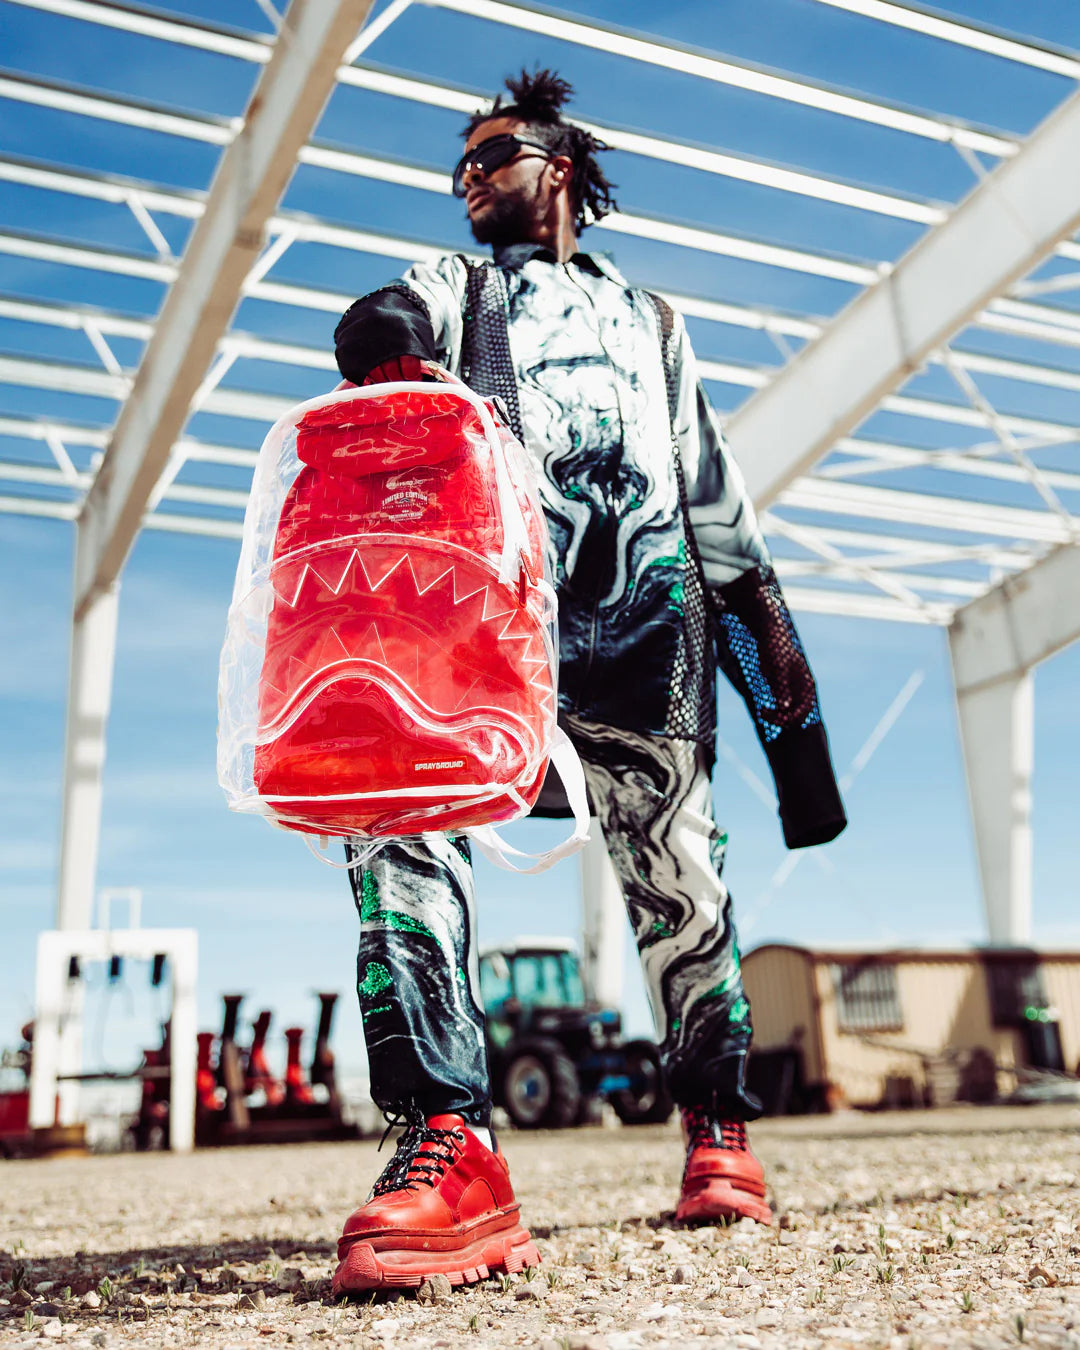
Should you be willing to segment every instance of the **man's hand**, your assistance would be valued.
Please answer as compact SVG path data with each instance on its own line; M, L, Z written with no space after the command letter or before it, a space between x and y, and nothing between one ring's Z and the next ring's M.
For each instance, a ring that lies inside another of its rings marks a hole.
M391 358L372 369L363 382L367 385L388 382L442 381L448 378L447 372L434 363L412 355L404 355Z

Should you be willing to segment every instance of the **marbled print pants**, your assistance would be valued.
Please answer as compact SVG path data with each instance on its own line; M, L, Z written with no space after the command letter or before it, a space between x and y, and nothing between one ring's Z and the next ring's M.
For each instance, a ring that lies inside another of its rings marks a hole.
M714 1103L721 1114L749 1120L759 1108L744 1086L745 1064L752 1033L748 1004L743 990L731 899L720 877L727 837L716 827L705 749L693 742L634 733L568 718L563 722L582 759L593 805L624 894L639 953L669 1086L679 1104ZM361 920L358 985L374 1101L389 1115L415 1103L427 1114L451 1110L480 1125L489 1119L491 1098L479 981L472 868L466 840L431 837L387 845L349 874Z

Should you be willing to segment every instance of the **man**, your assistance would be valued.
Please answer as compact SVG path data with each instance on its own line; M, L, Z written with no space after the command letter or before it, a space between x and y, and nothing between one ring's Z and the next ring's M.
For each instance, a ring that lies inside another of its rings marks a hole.
M560 608L560 719L583 760L593 805L620 880L639 948L668 1084L682 1112L688 1155L676 1217L688 1223L770 1218L762 1169L746 1142L745 1122L761 1112L744 1083L751 1028L729 898L720 876L726 839L714 822L711 791L717 662L748 703L775 777L785 838L791 848L827 842L845 827L813 680L742 484L700 385L682 320L659 298L629 287L606 257L579 252L577 234L615 205L596 157L603 146L560 114L571 87L547 71L506 82L513 99L473 118L454 180L477 241L494 246L491 264L449 255L354 303L335 332L340 371L353 383L435 377L446 367L501 406L538 465ZM346 1223L334 1285L338 1293L418 1282L439 1271L458 1283L537 1260L490 1126L491 1095L478 984L471 864L464 840L430 839L389 845L350 872L361 920L358 984L375 1102L407 1126L370 1199Z

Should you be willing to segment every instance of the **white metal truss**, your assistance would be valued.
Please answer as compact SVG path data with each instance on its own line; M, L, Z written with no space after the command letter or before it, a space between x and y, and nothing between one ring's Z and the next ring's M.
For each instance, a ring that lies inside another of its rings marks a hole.
M902 5L889 0L816 0L820 3L912 31L932 38L1073 79L1080 79L1080 59L1068 52L1028 40L1021 41L1014 37L971 22L964 22L916 6Z
M820 471L816 479L798 485L785 499L788 504L904 524L936 525L1036 539L1060 537L1034 513L983 509L967 501L945 500L927 510L925 501L912 503L896 491L822 492L823 480L912 465L927 465L957 473L1018 481L1025 477L1021 468L988 457L980 444L967 452L935 451L846 438L836 447L855 457ZM117 370L96 370L0 358L0 381L122 399L128 380ZM102 312L0 299L0 316L75 329L91 324L102 334L146 338L152 329L150 323ZM219 349L231 358L262 359L334 372L333 359L327 351L276 343L234 332L224 337ZM287 406L288 400L230 390L217 392L203 406L209 411L250 419L271 420ZM1035 383L1072 385L1068 373L957 352L955 360L970 370L1005 370L1011 377ZM248 293L338 313L348 297L255 281L246 286ZM882 405L896 412L981 426L985 419L981 411L895 397ZM1076 437L1075 428L1020 418L1001 418L1003 425L1039 444L1064 444ZM704 374L755 385L765 382L763 373L707 361L702 363ZM347 241L382 253L410 256L415 250L408 240L364 236ZM720 321L762 325L770 316L731 306L718 306ZM949 579L916 573L912 588L939 592L950 589ZM1052 487L1076 489L1078 475L1051 471L1043 476ZM711 313L709 303L683 296L670 297L685 311ZM229 497L213 490L201 499L196 488L188 500L223 504ZM100 256L78 251L73 265L96 265ZM836 593L837 612L853 613L850 596ZM103 260L109 269L124 270L126 260L115 254ZM288 221L279 221L280 239L296 238ZM251 462L251 451L235 451L233 463ZM67 260L51 246L45 253L53 261ZM851 568L836 566L835 576L851 578ZM324 237L321 227L308 223L312 237ZM229 494L234 505L242 505L242 493ZM16 476L28 482L25 468L16 467ZM824 605L821 595L811 598L816 609ZM950 588L962 595L971 593L962 585ZM180 453L192 457L191 441ZM221 533L219 522L211 522L212 533ZM811 325L802 323L802 332L812 333Z
M10 0L6 3L161 43L265 69L247 121L5 70L0 98L35 115L92 121L222 157L209 194L61 164L0 156L0 183L63 205L43 232L0 228L0 266L61 279L49 294L87 294L108 278L142 290L141 310L0 293L0 324L18 339L0 354L0 396L20 390L23 402L0 403L0 512L79 522L60 926L83 922L92 875L120 567L139 528L236 540L261 430L306 391L336 378L332 353L294 330L298 316L338 314L352 299L344 279L371 256L397 264L440 257L451 241L396 234L367 199L406 188L422 207L450 192L446 168L310 138L322 100L335 84L402 105L469 114L483 101L477 90L367 63L364 54L401 16L438 9L468 37L506 28L842 120L960 155L976 186L960 205L634 127L582 122L622 154L775 194L778 211L793 217L806 206L923 237L900 261L828 251L787 228L783 237L670 217L664 200L607 217L601 229L634 240L638 283L663 291L694 325L700 368L719 405L736 407L727 422L794 609L948 628L965 744L982 743L985 761L968 768L991 796L972 799L992 935L1022 936L1031 886L1024 786L1030 773L1031 665L1080 635L1076 598L1080 573L1080 313L1071 306L1080 287L1080 190L1059 165L1075 163L1080 145L1080 95L1065 103L1029 138L757 67L732 57L509 0L393 0L357 32L370 0L295 0L282 26L271 0L257 0L277 39L109 0ZM842 14L1023 68L1031 79L1080 79L1077 53L893 0L815 0ZM343 222L276 206L287 175L297 163L352 187L359 218ZM674 294L649 271L667 249L749 279L735 295ZM764 279L819 296L855 296L845 313L783 312L753 297ZM71 223L73 201L124 224L91 244ZM267 320L256 334L229 320L241 296ZM315 254L335 259L331 269L304 266ZM27 415L25 392L33 390L42 414ZM996 836L987 853L980 832L987 820Z
M608 26L583 21L555 11L497 0L417 0L474 17L744 90L935 141L954 144L997 157L1015 154L1015 139L968 126L956 120L924 115L764 70L687 47ZM13 0L28 7L76 16L88 21L246 59L265 61L265 42L255 38L250 42L210 25L166 20L133 7L79 0Z
M1080 391L1080 377L1066 362L1018 360L991 354L966 337L925 353L929 369L942 362L971 386L949 401L914 390L894 393L876 405L912 433L843 435L825 464L793 481L765 518L794 601L811 609L945 623L957 605L1033 562L1046 545L1069 537L1080 472L1039 463L1044 451L1075 446L1080 431L1067 419L998 411L985 386ZM200 409L235 420L244 446L203 446L187 435L162 457L168 475L147 499L143 522L153 527L235 533L251 458L249 424L273 418L291 400L242 387L257 361L334 373L329 352L234 331L222 334L209 378L199 380ZM444 9L666 68L1000 159L1014 160L1018 142L1010 135L824 88L807 81L570 16L495 0L436 0ZM41 163L0 159L0 180L120 205L139 221L153 256L28 235L0 234L0 254L172 284L178 267L156 217L200 220L206 206L202 195ZM932 228L941 224L950 207L634 130L589 122L589 128L626 152ZM78 392L123 403L133 374L113 353L114 340L151 341L152 320L0 296L0 318L81 331L86 337L86 365L13 356L0 359L0 381L46 390ZM446 250L438 245L280 211L267 224L273 242L247 276L243 294L279 305L338 313L352 296L276 279L275 269L294 248L314 244L401 260L434 257ZM5 419L12 452L0 453L0 484L8 509L68 514L94 479L101 441L92 428L46 438L18 419ZM837 257L654 217L627 215L604 222L617 232L865 287L882 276L876 261ZM0 83L0 95L212 145L230 145L242 121L158 106L8 72ZM274 47L270 38L97 0L15 0L24 6L262 65ZM958 20L943 24L913 7L837 2L836 6L1055 74L1072 74L1075 56ZM476 91L354 63L375 36L410 7L410 0L395 0L353 45L335 74L341 84L452 111L471 112L480 100ZM973 317L969 334L1000 333L1074 350L1080 346L1080 318L1062 306L996 294ZM698 295L671 295L672 302L692 319L769 334L783 357L824 332L826 320ZM307 143L296 159L338 173L445 195L447 173L333 146ZM764 389L775 379L777 367L703 358L704 378L735 388ZM980 500L979 482L1033 490L1036 499L1022 507ZM199 463L233 466L241 476L229 487L197 481ZM952 426L956 443L930 449L920 443L921 425ZM1080 247L1066 236L1058 246L1065 261L1080 259Z
M992 299L1037 265L1080 226L1080 191L1059 168L1080 154L1080 94L1075 94L1033 134L1021 155L1000 165L957 209L946 224L928 233L895 268L861 293L819 339L800 352L767 387L738 410L728 426L735 451L746 463L747 480L756 499L768 502L854 428Z

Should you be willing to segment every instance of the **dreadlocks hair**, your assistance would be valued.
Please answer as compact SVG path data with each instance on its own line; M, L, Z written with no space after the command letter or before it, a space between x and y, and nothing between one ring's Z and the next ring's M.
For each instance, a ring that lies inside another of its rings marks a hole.
M474 113L463 133L467 138L483 123L497 117L513 118L527 124L532 135L555 154L569 157L573 166L570 188L577 234L618 207L612 194L615 186L607 178L595 156L611 148L580 127L563 119L561 109L573 96L573 86L552 71L543 69L530 74L523 69L518 78L510 77L504 82L512 97L508 102L499 94L489 110Z

